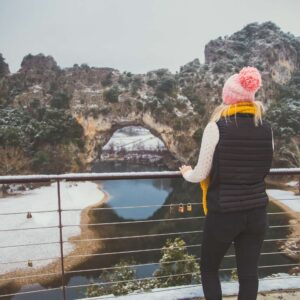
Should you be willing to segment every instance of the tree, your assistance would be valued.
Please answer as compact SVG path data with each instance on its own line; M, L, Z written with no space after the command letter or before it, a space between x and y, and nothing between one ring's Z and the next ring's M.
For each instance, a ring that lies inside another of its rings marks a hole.
M101 281L107 282L103 285L94 283L87 288L86 293L86 297L94 297L109 294L120 295L138 291L149 291L153 288L165 287L193 283L193 281L200 282L200 268L194 256L188 254L185 242L180 238L176 238L172 241L171 239L167 239L166 244L162 249L162 257L159 262L159 267L153 274L153 278L140 280L136 279L136 272L133 268L136 263L132 258L130 261L121 260L120 263L116 264L112 271L105 270L100 277ZM184 273L189 273L191 274L179 275Z
M107 86L111 85L113 81L112 80L112 72L111 72L107 74L101 81L102 86L106 87Z
M185 241L180 238L175 238L175 240L167 239L166 246L162 248L162 257L159 262L160 262L160 268L154 272L154 276L158 287L163 287L174 286L182 284L191 284L193 281L200 282L200 268L196 261L194 256L188 254ZM192 274L180 275L186 273L190 273Z
M105 270L100 277L101 280L104 281L104 284L93 284L87 288L86 296L90 297L94 297L107 294L122 295L127 294L135 290L140 288L141 282L135 280L136 270L129 266L135 264L135 262L133 259L127 260L122 260L115 265L113 271L109 271Z
M61 109L68 109L69 107L70 97L67 93L63 92L59 92L55 93L50 103L51 107Z
M118 102L118 98L120 93L118 86L114 85L113 87L109 89L104 92L104 99L109 102L116 103L114 102Z
M5 75L9 73L9 71L8 64L6 63L4 58L3 57L1 53L0 54L0 79L5 76Z
M160 81L157 87L156 88L155 94L158 98L163 99L165 95L167 95L174 98L177 92L177 85L176 81L173 76L169 76L169 75L167 76L163 76Z

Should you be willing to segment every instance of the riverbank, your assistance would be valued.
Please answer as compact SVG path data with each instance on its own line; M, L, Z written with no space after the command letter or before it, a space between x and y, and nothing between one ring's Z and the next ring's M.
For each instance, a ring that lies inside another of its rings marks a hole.
M101 199L97 202L82 209L80 216L80 234L74 236L74 235L68 238L68 242L64 243L64 249L69 242L75 248L64 257L64 267L66 274L83 264L86 259L86 255L98 253L102 250L103 246L104 245L99 242L92 241L78 242L80 240L87 240L97 238L94 233L94 231L89 228L90 227L82 224L90 224L89 213L91 209L101 206L109 200L109 194L104 191L98 183L97 188L101 193ZM33 268L29 270L24 268L19 268L13 271L5 273L0 275L0 289L6 293L15 293L25 285L39 284L42 286L56 286L61 284L61 263L60 259L57 259L44 266ZM8 278L16 278L9 280L4 280ZM66 229L69 227L65 227L62 229Z
M300 209L299 211L300 203L300 198L297 194L298 190L297 186L285 185L285 189L286 193L275 192L277 190L269 190L268 197L269 195L270 202L274 203L278 207L285 212L289 219L289 226L290 233L285 241L277 241L278 248L283 254L297 263L300 262ZM300 266L296 266L288 272L292 275L296 275L300 274ZM272 193L269 192L272 191Z

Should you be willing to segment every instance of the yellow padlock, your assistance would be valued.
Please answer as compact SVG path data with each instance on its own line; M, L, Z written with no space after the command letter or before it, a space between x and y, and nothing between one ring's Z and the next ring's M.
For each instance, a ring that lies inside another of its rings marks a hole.
M182 213L184 212L184 208L183 203L180 203L179 206L178 210L181 214Z
M187 206L187 211L191 211L190 212L192 211L192 207L191 203L188 203Z

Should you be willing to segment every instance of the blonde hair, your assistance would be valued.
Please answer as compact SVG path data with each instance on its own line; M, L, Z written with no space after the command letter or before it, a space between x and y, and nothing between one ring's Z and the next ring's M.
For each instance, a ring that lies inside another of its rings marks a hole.
M224 112L225 114L225 118L226 120L230 106L232 106L234 105L236 111L237 106L238 105L234 104L229 105L222 103L215 108L211 116L210 121L212 121L217 122L221 117ZM265 108L262 102L257 100L255 100L252 102L255 107L254 122L255 126L258 126L259 122L262 124L262 117L265 112ZM235 116L236 118L236 114L235 112Z

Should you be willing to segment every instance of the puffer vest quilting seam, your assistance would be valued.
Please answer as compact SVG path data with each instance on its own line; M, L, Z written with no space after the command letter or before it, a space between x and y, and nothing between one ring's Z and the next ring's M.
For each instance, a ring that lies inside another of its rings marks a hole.
M236 116L227 117L227 123L225 118L221 118L217 123L220 135L219 140L216 146L213 158L212 167L210 174L210 183L207 192L207 205L208 211L217 212L226 212L246 210L267 205L269 200L264 188L266 188L264 178L269 172L271 166L273 154L271 128L269 123L265 121L259 127L255 127L253 121L253 116L236 114Z

